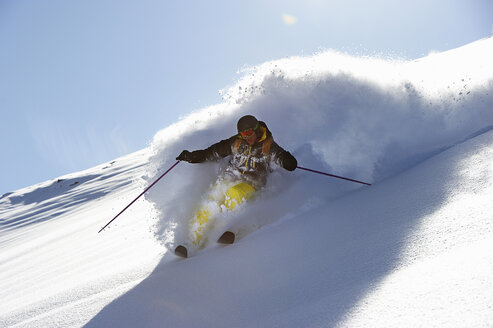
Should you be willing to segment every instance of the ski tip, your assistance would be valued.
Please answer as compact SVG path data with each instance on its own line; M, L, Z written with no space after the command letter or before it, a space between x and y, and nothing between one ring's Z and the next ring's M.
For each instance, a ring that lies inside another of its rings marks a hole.
M234 233L230 231L225 231L222 236L219 238L217 242L221 244L230 244L234 243L235 239L235 235Z
M179 245L175 250L175 255L180 257L187 258L188 256L188 251L186 247L182 245Z

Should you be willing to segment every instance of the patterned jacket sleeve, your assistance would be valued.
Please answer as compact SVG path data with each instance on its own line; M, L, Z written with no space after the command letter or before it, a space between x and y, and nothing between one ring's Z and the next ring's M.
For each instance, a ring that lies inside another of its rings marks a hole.
M231 137L231 138L223 140L205 149L201 150L192 151L191 154L192 157L190 163L200 163L208 161L217 161L229 155L232 155L232 146L236 138L236 136Z
M271 147L270 149L271 159L275 162L280 166L289 171L292 171L296 169L297 165L297 161L295 157L287 151L285 150L281 147L274 141L272 141Z

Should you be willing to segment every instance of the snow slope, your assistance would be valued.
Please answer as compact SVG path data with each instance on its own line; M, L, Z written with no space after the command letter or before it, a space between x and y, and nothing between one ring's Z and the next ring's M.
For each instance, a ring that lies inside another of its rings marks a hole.
M448 52L432 55L413 62L374 58L359 58L329 51L309 57L292 58L266 63L246 71L238 83L224 91L224 103L200 110L156 134L150 148L89 170L3 195L0 199L0 326L31 327L62 326L117 327L211 327L233 326L237 327L484 326L493 326L493 257L490 252L493 241L493 94L493 37ZM250 112L266 122L278 143L296 155L300 165L374 183L367 187L298 170L292 173L277 169L258 198L233 213L221 215L209 236L213 240L227 226L241 232L239 242L228 247L212 245L183 261L166 252L186 236L187 220L223 163L194 165L182 163L100 235L98 230L174 162L174 157L183 149L197 149L233 135L237 118Z
M96 234L104 221L108 221L116 212L128 203L128 198L141 186L140 177L145 171L145 164L149 156L147 151L142 151L86 171L72 174L1 196L0 205L0 327L25 327L81 326L113 299L138 283L154 268L162 253L162 248L155 242L149 228L152 210L143 202L137 202L127 215L135 219L118 221L109 231L115 228L121 233L102 235Z
M108 306L89 323L87 327L106 327L114 325L154 327L329 327L338 325L355 327L440 326L488 327L493 324L492 300L493 296L493 202L493 130L440 154L402 174L368 188L364 188L300 215L294 219L252 234L230 247L219 247L184 261L165 257L153 273L143 282Z

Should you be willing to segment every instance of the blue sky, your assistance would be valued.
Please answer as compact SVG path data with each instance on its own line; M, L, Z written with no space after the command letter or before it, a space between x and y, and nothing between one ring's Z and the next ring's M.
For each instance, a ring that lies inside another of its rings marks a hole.
M84 1L50 0L0 0L0 91L1 129L0 194L90 167L146 147L156 132L194 110L220 102L219 90L230 85L239 77L238 72L241 68L288 56L309 55L324 49L333 49L357 55L377 55L401 57L412 59L427 55L431 51L449 50L492 35L493 21L493 2L489 0L418 0L405 2L377 0L372 1L320 0L290 1L273 0L227 1L88 0Z

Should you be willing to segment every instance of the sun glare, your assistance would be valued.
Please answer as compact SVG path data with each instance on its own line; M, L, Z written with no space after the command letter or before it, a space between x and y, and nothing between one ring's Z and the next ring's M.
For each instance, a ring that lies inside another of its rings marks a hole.
M295 17L291 15L287 14L283 14L282 16L283 22L287 25L293 25L297 23L298 19Z

